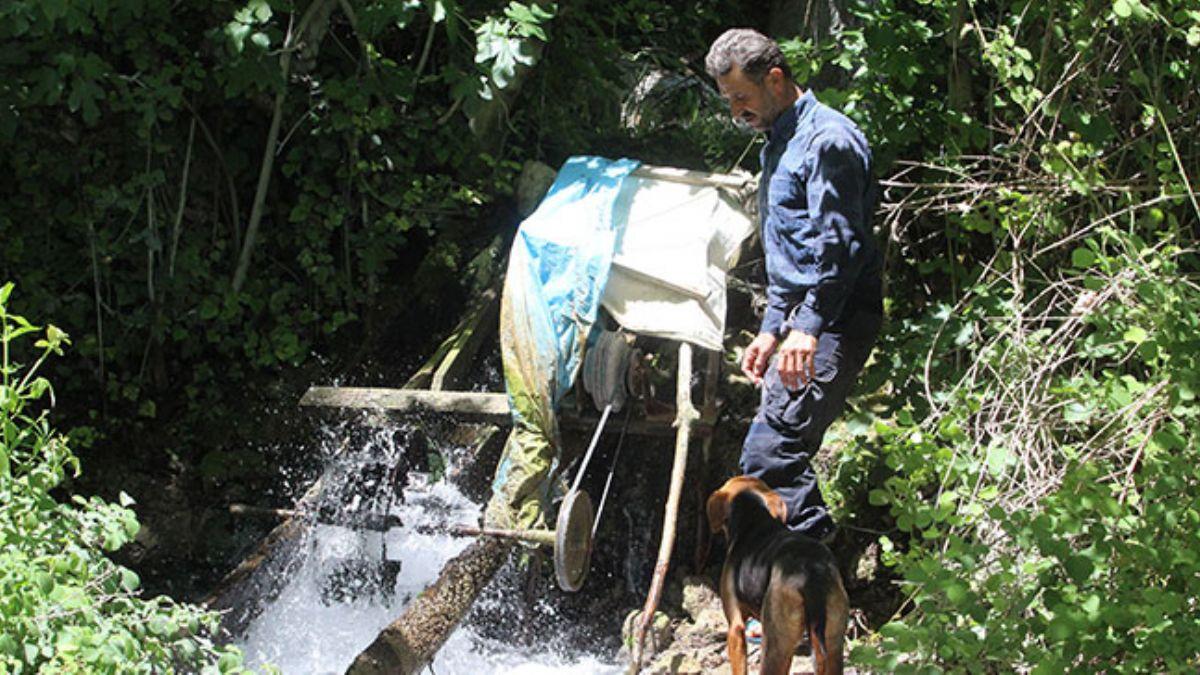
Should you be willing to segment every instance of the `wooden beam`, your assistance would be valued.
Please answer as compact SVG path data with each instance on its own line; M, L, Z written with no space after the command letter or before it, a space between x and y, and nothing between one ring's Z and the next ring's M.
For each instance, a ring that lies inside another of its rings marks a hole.
M372 409L404 414L410 414L426 412L451 413L475 420L496 423L507 423L511 417L507 395L502 393L438 391L358 387L314 387L309 388L300 401L300 406Z
M487 392L467 392L345 387L311 387L300 401L301 406L370 409L400 414L435 413L448 413L475 421L483 421L496 424L507 424L511 422L511 415L506 394ZM635 419L630 422L627 433L635 435L667 437L675 435L676 419L659 418L653 419ZM593 431L598 423L598 416L565 413L559 413L559 421L563 429ZM716 420L715 409L712 416L706 415L695 421L692 426L693 433L700 438L710 436ZM620 433L621 426L605 427L604 433Z

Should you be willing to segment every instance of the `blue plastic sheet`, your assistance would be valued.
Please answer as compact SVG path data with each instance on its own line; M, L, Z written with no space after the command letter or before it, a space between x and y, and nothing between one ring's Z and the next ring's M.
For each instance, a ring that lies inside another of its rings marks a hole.
M556 466L560 444L556 412L578 373L584 348L594 325L623 224L614 214L624 211L622 201L630 198L626 177L640 165L635 160L579 156L567 160L540 206L520 226L511 249L500 314L500 337L505 380L512 410L514 426L498 466L486 520L495 527L532 527L543 523L550 475Z

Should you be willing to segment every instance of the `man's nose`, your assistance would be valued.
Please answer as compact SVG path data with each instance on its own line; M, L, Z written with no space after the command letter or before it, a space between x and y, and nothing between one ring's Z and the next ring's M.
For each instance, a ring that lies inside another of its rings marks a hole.
M744 106L737 102L731 102L730 107L731 115L735 121L740 120L742 114L744 110Z

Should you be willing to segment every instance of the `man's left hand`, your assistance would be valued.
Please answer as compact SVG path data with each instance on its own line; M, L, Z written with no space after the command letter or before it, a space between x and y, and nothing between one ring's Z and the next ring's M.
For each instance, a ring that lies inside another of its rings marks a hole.
M795 330L791 330L778 350L777 367L781 380L785 387L794 390L807 385L812 381L815 375L815 354L818 342L817 337Z

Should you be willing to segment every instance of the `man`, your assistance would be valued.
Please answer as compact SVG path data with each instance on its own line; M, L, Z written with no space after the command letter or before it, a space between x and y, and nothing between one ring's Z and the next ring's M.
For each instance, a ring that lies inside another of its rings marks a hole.
M835 528L819 489L811 462L826 430L843 409L848 392L871 351L881 324L881 257L869 229L876 195L869 147L861 132L846 116L822 104L795 83L776 42L750 29L731 29L714 41L706 58L706 68L730 106L733 118L769 135L762 153L758 201L767 274L767 305L759 333L746 350L740 367L763 392L760 407L745 440L740 463L742 473L761 478L786 501L789 528L820 540L831 540Z

